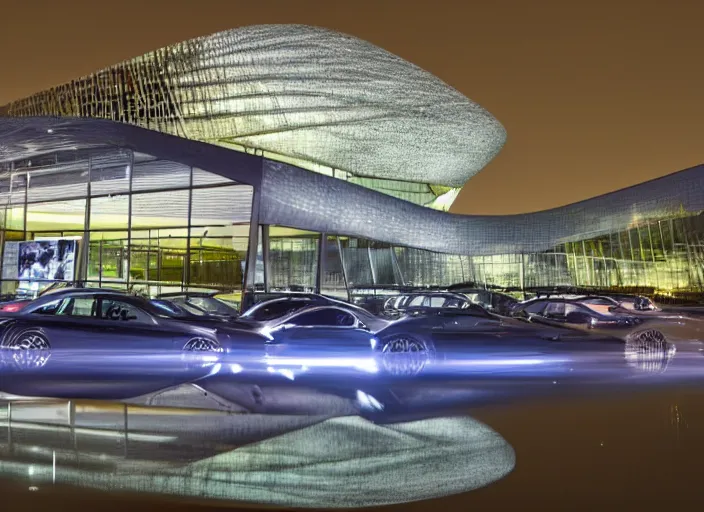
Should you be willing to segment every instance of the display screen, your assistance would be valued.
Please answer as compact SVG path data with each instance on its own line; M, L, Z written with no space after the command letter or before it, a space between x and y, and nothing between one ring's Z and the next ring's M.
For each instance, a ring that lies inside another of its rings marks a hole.
M27 294L35 294L57 281L73 281L74 277L75 256L77 244L76 240L60 239L53 240L29 241L18 243L19 249L18 275L20 282L18 291Z

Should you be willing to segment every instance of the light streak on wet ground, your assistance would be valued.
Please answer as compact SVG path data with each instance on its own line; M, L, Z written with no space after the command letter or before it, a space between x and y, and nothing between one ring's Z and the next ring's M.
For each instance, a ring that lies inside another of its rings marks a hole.
M510 349L491 354L468 350L445 351L413 378L364 371L357 360L345 365L309 364L326 356L308 353L269 372L272 361L256 357L189 360L164 354L55 353L40 367L20 368L10 363L0 373L0 389L4 394L0 426L0 476L14 492L32 493L31 501L62 491L63 486L152 494L183 499L214 499L231 506L240 503L319 508L372 506L408 502L402 510L420 510L430 498L437 507L507 509L532 503L546 510L580 509L590 503L667 503L698 493L695 465L704 450L701 408L704 344L694 340L680 340L672 357L630 357L622 351L573 350L565 343L552 353ZM39 397L57 397L51 403Z

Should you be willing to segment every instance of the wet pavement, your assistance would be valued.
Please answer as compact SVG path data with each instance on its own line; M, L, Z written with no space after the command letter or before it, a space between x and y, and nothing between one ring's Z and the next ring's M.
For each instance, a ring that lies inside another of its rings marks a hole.
M665 506L694 510L703 494L698 466L704 452L704 354L704 343L680 339L676 352L669 360L629 358L626 353L562 350L559 359L535 361L523 354L503 354L502 359L469 358L463 351L445 355L437 370L411 379L320 369L300 375L233 371L232 363L183 369L181 360L111 357L59 357L39 368L6 368L0 374L0 480L8 510L30 510L51 506L53 510L111 509L158 507L176 510L210 507L337 508L385 506L400 510L468 509L513 510L539 506L541 510L648 510Z

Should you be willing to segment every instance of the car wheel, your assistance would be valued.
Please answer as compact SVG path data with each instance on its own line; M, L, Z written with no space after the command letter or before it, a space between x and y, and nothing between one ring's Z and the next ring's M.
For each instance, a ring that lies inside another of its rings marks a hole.
M26 329L15 334L3 345L4 353L2 359L6 362L11 362L13 366L23 370L41 368L46 365L51 355L51 347L48 339L44 333L36 329Z
M430 343L416 337L405 334L394 335L382 340L380 357L383 370L388 374L396 376L415 376L422 372L427 365L434 357L434 349Z
M222 348L218 342L210 339L197 337L189 340L184 346L183 350L189 352L221 352Z
M655 372L664 370L667 366L669 361L674 354L674 346L668 342L665 336L661 331L654 329L648 329L630 334L626 339L626 345L625 352L626 360L632 365L643 371Z

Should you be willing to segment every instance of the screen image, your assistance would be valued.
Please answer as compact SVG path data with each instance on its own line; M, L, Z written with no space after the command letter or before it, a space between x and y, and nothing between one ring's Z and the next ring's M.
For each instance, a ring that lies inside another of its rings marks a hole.
M56 239L58 240L30 241L19 243L19 258L18 275L20 282L19 289L25 292L34 293L38 292L57 281L72 281L74 277L74 268L76 248L77 244L75 240Z

